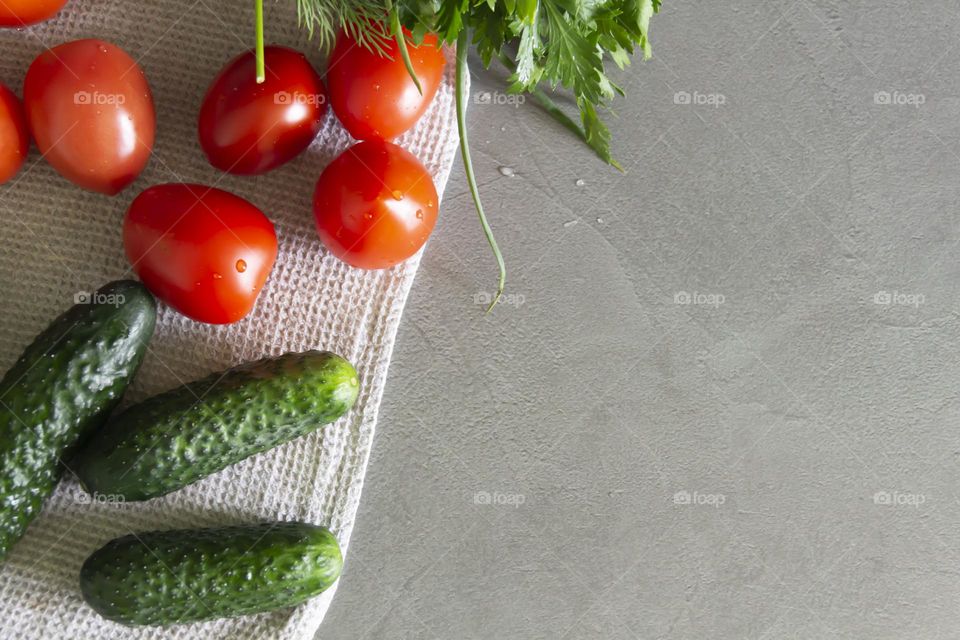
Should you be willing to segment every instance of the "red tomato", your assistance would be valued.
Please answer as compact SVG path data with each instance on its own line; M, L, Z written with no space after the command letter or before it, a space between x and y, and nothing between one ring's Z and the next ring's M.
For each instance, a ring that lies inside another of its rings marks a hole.
M413 255L424 245L436 223L438 212L438 196L430 175L414 155L392 143L376 140L357 143L340 154L322 173L317 183L314 198L314 216L319 235L330 252L350 265L365 269L380 269L392 267Z
M123 233L126 255L141 280L161 300L192 319L214 324L237 322L249 313L273 266L277 253L277 239L273 225L262 212L246 200L225 191L201 185L176 183L153 186L141 193L131 204L124 222Z
M0 27L22 27L51 18L65 5L67 0L0 0Z
M423 89L422 97L401 60L399 47L391 40L387 49L389 58L370 51L358 44L344 31L338 35L328 63L327 82L333 110L342 124L353 137L360 140L379 139L390 140L410 129L425 112L436 93L443 75L445 60L442 50L437 47L437 36L428 33L420 47L407 46L414 70Z
M150 88L142 71L135 61L121 49L104 41L88 39L63 44L40 54L29 67L24 83L24 104L31 131L40 151L51 165L65 177L83 188L111 195L118 193L137 177L148 162L154 142L155 114Z
M275 168L291 160L307 148L318 133L326 107L326 97L321 79L302 53L285 47L271 46L265 48L266 81L256 84L255 56L253 50L241 54L228 63L210 85L201 107L198 126L200 143L211 164L222 171L243 175L260 174Z
M5 86L0 83L0 184L5 183L15 176L21 168L29 150L29 137L25 118L20 100Z

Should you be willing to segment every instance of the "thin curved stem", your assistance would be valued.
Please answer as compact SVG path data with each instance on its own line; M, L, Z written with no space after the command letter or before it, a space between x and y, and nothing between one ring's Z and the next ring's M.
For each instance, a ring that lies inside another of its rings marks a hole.
M483 210L470 154L465 118L466 100L466 76L469 71L467 65L467 58L469 47L469 40L466 27L460 31L457 39L456 60L456 112L461 152L468 184L483 231L497 261L500 273L496 295L486 310L488 314L498 302L504 291L506 276L506 270L504 261Z
M255 0L255 7L256 23L255 27L256 31L256 49L255 53L256 61L256 82L259 84L265 81L264 37L263 0Z
M408 73L421 96L423 95L422 87L414 69L410 56L400 20L398 7L391 0L387 0L387 7L389 14L391 32L395 40L399 50L401 58Z

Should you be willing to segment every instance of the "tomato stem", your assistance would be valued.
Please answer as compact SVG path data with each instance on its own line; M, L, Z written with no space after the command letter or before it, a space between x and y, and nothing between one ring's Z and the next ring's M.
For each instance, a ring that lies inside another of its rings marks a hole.
M406 41L400 20L398 5L394 4L391 0L386 0L386 6L389 12L391 32L396 42L403 62L408 73L421 96L423 95L422 87L414 69L409 54Z
M506 270L504 261L483 210L471 158L466 127L465 111L467 98L466 93L466 77L469 72L467 61L469 46L469 40L466 28L462 28L457 38L456 53L456 73L455 84L456 112L461 152L468 184L483 231L497 261L499 269L499 281L496 295L486 310L488 314L498 302L504 291L506 276Z
M256 82L259 84L265 81L264 35L263 0L255 0L255 9L256 49L255 53L256 61Z

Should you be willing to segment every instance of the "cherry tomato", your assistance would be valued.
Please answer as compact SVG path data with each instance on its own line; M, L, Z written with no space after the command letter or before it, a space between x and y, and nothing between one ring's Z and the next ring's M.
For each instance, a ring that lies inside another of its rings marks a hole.
M358 44L346 33L341 30L328 61L327 84L333 110L347 131L358 140L380 139L391 140L411 128L424 113L433 99L442 79L445 62L443 51L437 47L437 36L429 33L420 46L406 45L413 67L423 89L423 96L419 93L403 63L396 41L389 41L386 51L389 58L370 51Z
M319 131L326 108L326 97L321 79L302 53L285 47L271 46L265 48L266 82L257 84L254 51L246 52L231 60L212 82L203 101L198 122L200 144L212 165L220 170L241 175L260 174L275 168L291 160L307 148Z
M392 267L413 255L424 245L436 223L438 212L438 196L431 176L415 156L397 145L385 141L373 140L358 143L340 154L322 173L317 183L314 198L314 216L319 235L330 252L350 265L365 269L380 269Z
M155 111L149 86L142 70L130 56L115 45L99 40L87 39L64 44L40 54L29 67L24 83L24 104L31 131L39 149L49 163L66 178L86 189L114 196L133 181L147 164L153 147L155 130Z
M20 100L5 86L0 83L0 184L6 183L16 175L22 166L29 149L29 136L25 118Z
M67 0L0 0L0 27L21 27L33 24L51 18L66 4Z
M273 225L262 212L246 200L225 191L201 185L176 183L153 186L142 192L131 204L125 218L123 232L126 255L138 276L153 294L188 317L205 323L222 324L236 322L249 314L273 266L277 253L277 239Z

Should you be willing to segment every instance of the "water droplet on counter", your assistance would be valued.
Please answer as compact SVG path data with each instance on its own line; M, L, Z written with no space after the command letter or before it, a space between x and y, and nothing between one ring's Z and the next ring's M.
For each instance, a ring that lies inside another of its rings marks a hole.
M578 219L574 219L564 223L563 226L564 228L568 228L573 226L577 224L579 221Z
M497 169L501 175L508 177L514 177L516 174L513 168L506 166L501 166Z
M581 187L585 185L585 181L582 179L578 179L575 181L575 185L579 187Z

